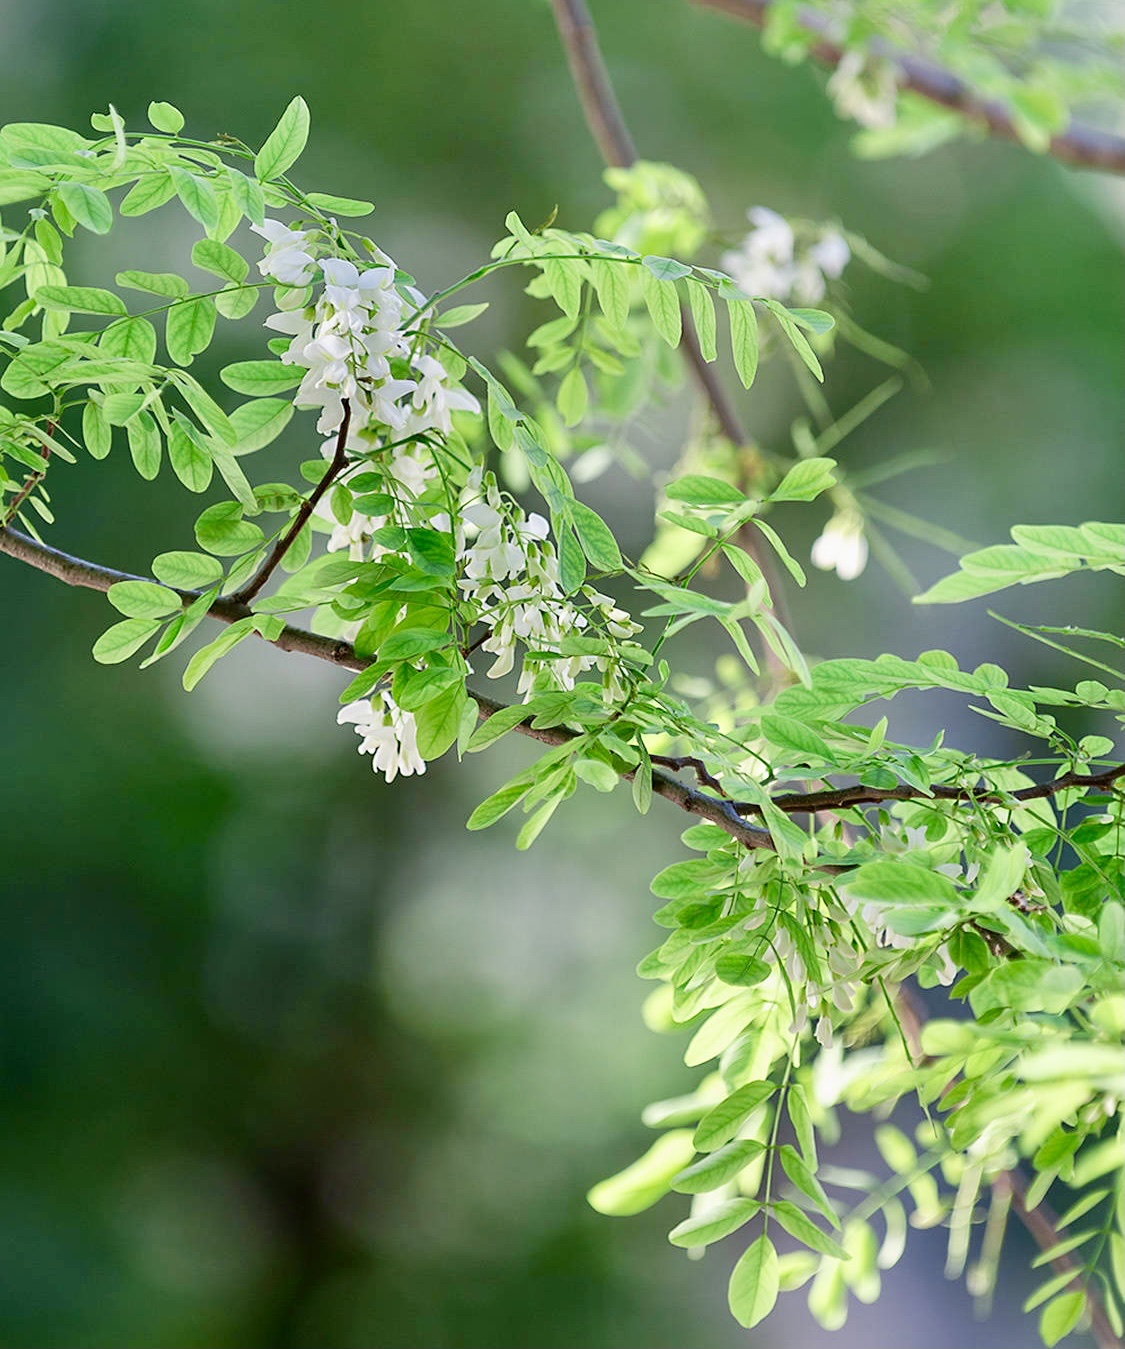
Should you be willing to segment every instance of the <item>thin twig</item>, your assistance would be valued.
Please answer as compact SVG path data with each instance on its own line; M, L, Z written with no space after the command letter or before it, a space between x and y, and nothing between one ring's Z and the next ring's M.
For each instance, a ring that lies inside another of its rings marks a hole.
M287 553L332 483L347 464L346 446L351 416L350 401L345 397L342 401L343 415L338 432L333 458L320 481L302 504L289 528L272 550L258 571L237 591L229 598L246 605L258 594Z
M121 581L148 581L145 577L98 565L65 553L12 529L0 529L0 551L69 585L104 592ZM776 846L767 830L747 823L731 811L727 803L690 788L657 768L652 771L652 791L688 813L715 824L748 849L774 851ZM287 625L271 643L281 649L308 655L359 673L373 662L359 655L350 643ZM538 728L522 721L513 730L550 746L561 745L579 738L579 734L563 726ZM233 597L215 599L208 612L210 616L228 625L253 614L250 606ZM504 704L481 693L471 692L482 721L507 708ZM187 605L200 597L199 591L165 587L174 590Z
M700 784L709 787L722 797L727 799L728 795L718 778L711 774L706 768L701 759L693 756L674 756L654 754L650 756L652 763L678 771L691 768Z
M19 490L12 499L0 520L0 528L5 528L16 518L24 502L46 477L50 455L50 444L44 444L41 451L44 462L43 467L32 472ZM50 437L55 432L55 422L47 422L46 433Z
M997 137L1023 144L1011 110L1000 100L985 98L949 70L923 58L902 51L878 37L868 44L872 53L895 66L899 85L927 100L960 113ZM1066 130L1051 138L1047 152L1061 162L1118 174L1125 173L1125 138L1072 121ZM809 52L821 64L835 68L843 58L847 49L831 38L830 20L812 9L799 9L795 15L797 23L818 38ZM766 25L773 0L691 0L699 7L715 10L749 22L762 29Z
M595 27L584 0L551 0L555 20L589 130L607 166L628 167L637 161L636 151L602 57ZM749 442L733 404L716 373L703 356L690 309L681 302L682 333L681 346L695 378L708 403L721 434L737 448ZM738 542L762 572L779 621L788 628L790 624L785 598L771 557L767 557L750 531L740 531ZM764 658L778 670L781 665L767 643Z

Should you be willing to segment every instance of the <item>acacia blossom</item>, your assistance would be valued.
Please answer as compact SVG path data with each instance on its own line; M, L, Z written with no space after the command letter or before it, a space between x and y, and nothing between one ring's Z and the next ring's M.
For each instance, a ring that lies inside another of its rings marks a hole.
M404 331L408 303L396 282L396 267L391 257L377 251L370 266L362 268L347 258L331 257L315 260L309 252L314 234L290 229L276 221L266 220L257 230L269 243L259 267L261 273L287 286L304 286L319 279L324 283L315 302L297 309L283 309L266 319L266 326L291 338L280 360L307 370L293 401L300 407L321 407L317 428L325 436L337 431L343 419L345 398L351 407L347 448L363 453L381 438L450 434L453 410L479 411L479 402L466 390L454 387L441 361L419 349L419 338ZM423 297L412 291L409 299L418 304Z
M824 227L810 243L800 238L785 218L766 207L757 206L750 209L748 217L753 227L736 248L722 254L722 265L747 295L808 304L818 303L825 296L828 279L838 279L851 257L850 249L842 234L834 228Z
M812 546L811 557L812 564L823 570L835 570L842 580L851 580L857 578L865 568L869 552L862 519L855 511L842 511L833 516Z
M359 752L372 754L374 771L383 773L389 784L397 775L408 776L424 773L426 765L418 751L416 722L413 714L399 708L388 691L350 704L339 711L337 718L339 724L352 724L360 738Z

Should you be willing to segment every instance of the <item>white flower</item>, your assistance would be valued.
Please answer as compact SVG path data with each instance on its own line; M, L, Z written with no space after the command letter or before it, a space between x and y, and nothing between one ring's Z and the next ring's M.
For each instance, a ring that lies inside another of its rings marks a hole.
M758 297L783 299L788 296L794 282L794 236L792 228L784 218L768 208L756 206L747 213L754 228L745 237L737 249L724 253L721 260L723 267L747 295Z
M259 271L264 276L271 277L284 285L305 286L315 277L316 263L306 250L313 233L289 229L279 221L267 219L260 226L252 224L251 229L267 240L269 246L264 257L259 264Z
M850 259L850 249L839 230L825 228L811 245L800 242L788 221L768 208L755 206L748 214L754 228L744 238L738 248L723 254L722 264L743 291L752 296L786 301L792 298L802 304L816 304L825 296L827 279L837 279Z
M373 754L373 771L384 773L388 784L398 775L408 776L425 773L425 763L417 750L417 730L414 715L399 708L388 692L382 692L379 697L353 703L341 709L337 718L339 724L352 723L361 738L359 752Z
M868 558L868 546L864 533L862 519L853 512L840 512L832 517L812 547L811 558L813 565L823 570L835 569L842 580L853 580L863 572Z
M851 257L850 248L842 234L837 230L829 228L823 231L819 239L808 249L808 256L824 275L834 279L839 278Z
M868 56L860 51L849 51L843 57L826 86L839 117L851 118L867 129L886 129L895 126L897 114L897 78L894 66L889 62Z

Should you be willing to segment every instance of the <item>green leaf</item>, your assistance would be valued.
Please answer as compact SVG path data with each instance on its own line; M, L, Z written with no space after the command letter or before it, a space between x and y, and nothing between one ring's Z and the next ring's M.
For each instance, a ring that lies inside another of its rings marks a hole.
M110 426L124 426L145 407L148 397L145 393L138 392L106 395L102 402L102 411L106 420Z
M804 1088L797 1084L791 1084L786 1093L786 1107L797 1141L801 1155L808 1165L815 1171L817 1164L817 1155L814 1129L808 1107Z
M147 116L152 126L158 130L168 134L175 135L182 130L185 120L183 114L173 105L167 102L153 101L148 105Z
M457 683L424 704L415 714L417 729L417 744L419 753L424 760L429 761L438 758L448 750L457 739L462 714L467 697L463 683L459 678Z
M690 1130L674 1130L660 1137L644 1155L624 1170L594 1186L587 1195L587 1202L598 1212L612 1216L627 1216L647 1210L669 1191L672 1178L689 1162L693 1154Z
M84 405L82 417L82 438L91 457L98 460L104 459L110 451L112 440L112 430L100 406L91 400Z
M651 270L643 267L640 272L642 285L642 296L657 332L673 349L679 345L682 331L681 314L678 297L674 282L658 280Z
M831 763L835 761L835 756L825 741L806 724L793 718L776 714L766 714L761 719L762 731L769 742L784 750L795 750L806 757Z
M674 1245L685 1248L701 1248L721 1239L742 1227L760 1210L761 1206L757 1200L745 1197L736 1197L708 1207L697 1217L691 1217L678 1224L669 1234L669 1241Z
M214 557L204 554L186 551L171 551L159 555L152 561L152 574L165 585L190 590L202 590L222 579L223 567Z
M226 280L241 283L245 278L249 270L249 265L236 251L225 244L212 239L202 239L194 244L191 253L192 262L198 268Z
M772 969L765 961L748 954L729 952L720 956L715 963L715 974L722 982L735 986L751 986L759 984L769 977Z
M171 165L168 170L175 192L188 213L208 230L214 229L219 220L219 206L215 191L210 182L178 165Z
M641 264L660 282L673 282L691 274L692 268L676 260L656 255L646 255L641 258Z
M255 617L248 617L238 620L232 624L218 637L195 653L186 667L182 679L184 689L190 692L219 659L254 631Z
M205 510L196 522L195 534L198 545L207 552L220 556L234 556L243 554L259 546L264 538L262 530L254 523L243 519L243 508L238 502L219 502Z
M533 781L529 775L525 773L492 794L475 809L470 816L466 826L470 831L478 831L489 827L509 812L531 789Z
M177 298L188 294L190 289L188 282L180 276L170 273L155 273L131 269L117 273L115 280L117 285L170 298Z
M115 624L103 633L95 642L92 653L95 660L103 664L119 663L127 659L142 647L161 626L161 621L156 619L131 618Z
M1060 1294L1050 1301L1044 1308L1039 1321L1040 1334L1046 1346L1050 1349L1066 1336L1077 1326L1085 1309L1085 1296L1081 1289Z
M924 866L894 859L885 859L862 866L851 876L841 881L841 887L860 899L891 904L916 905L934 905L954 909L961 901L958 891L949 878Z
M711 362L717 358L717 329L714 303L710 288L699 282L693 282L687 288L693 320L700 347L704 360Z
M848 1253L842 1246L816 1226L804 1212L790 1201L774 1201L769 1212L789 1234L813 1250L840 1260L846 1260L850 1258Z
M228 167L226 171L228 184L232 201L244 216L254 224L261 225L264 219L265 207L264 192L259 182L232 168Z
M601 572L614 573L622 571L623 562L618 546L610 528L596 512L582 502L574 501L570 503L570 518L584 553L592 566Z
M752 1161L765 1151L765 1144L751 1138L732 1142L688 1166L673 1178L672 1188L680 1193L698 1194L717 1189L735 1178Z
M629 313L629 278L626 268L622 264L593 258L590 263L595 290L599 305L608 322L616 329L624 329Z
M114 293L98 287L47 285L35 290L34 299L45 308L76 312L118 316L125 316L127 312L124 302Z
M62 183L58 189L58 195L78 223L91 232L101 235L107 234L113 226L113 209L109 199L103 191L86 183L71 181Z
M182 484L190 491L197 493L205 491L210 484L213 472L213 465L210 457L203 448L187 430L179 419L174 422L168 442L169 458L174 472Z
M288 400L266 398L243 404L230 414L229 420L236 433L236 440L232 451L239 456L249 454L271 443L279 436L294 415L294 405Z
M112 323L104 329L98 343L98 349L102 353L147 365L152 363L155 357L157 344L156 331L152 324L144 317L135 317L127 320Z
M746 499L742 489L731 483L713 476L695 474L687 474L670 482L665 489L665 495L671 500L699 506L728 506L742 503Z
M241 286L231 282L224 290L214 297L217 312L225 318L233 321L243 318L251 312L256 305L259 292L253 285Z
M487 302L457 306L443 312L434 319L437 326L446 329L464 325L470 322L487 310L489 306Z
M293 389L300 384L306 372L303 368L284 364L279 361L251 360L231 364L220 370L220 377L227 386L237 392L254 396L268 395Z
M452 640L448 632L422 628L396 630L383 643L379 651L380 661L385 663L412 660L421 655L450 645Z
M736 372L744 388L750 389L756 375L759 359L759 344L757 318L752 302L747 299L726 299L727 305L733 358Z
M740 1257L731 1275L728 1291L730 1309L736 1320L744 1327L751 1328L761 1322L773 1309L779 1292L779 1277L777 1253L769 1238L762 1235Z
M214 300L207 295L194 298L177 300L167 311L165 341L169 356L178 364L184 366L189 365L194 357L207 348L213 335L216 319Z
M126 431L131 457L138 473L148 482L158 475L162 453L162 443L159 429L153 417L146 411L141 411L126 424Z
M108 600L120 613L129 618L146 619L160 619L169 617L180 612L183 606L180 597L172 591L156 583L138 580L119 582L111 585L107 593Z
M296 96L289 104L253 161L255 174L260 182L269 182L283 175L297 159L305 148L309 133L310 117L307 105L302 97Z
M313 206L331 216L362 217L370 214L376 209L374 203L360 199L356 199L318 192L306 193L306 200Z
M572 528L567 524L555 530L558 546L560 583L565 594L569 595L575 593L586 579L586 564L583 550Z
M580 423L586 412L588 400L588 390L584 376L579 366L573 366L560 382L556 398L557 407L567 427L572 427Z
M161 168L141 177L118 205L119 214L126 217L143 215L167 203L176 195L176 186L166 169Z
M804 587L808 581L803 568L792 556L774 529L761 519L755 518L753 522L755 526L763 535L771 545L781 561L798 585Z
M791 318L800 326L818 335L822 335L832 330L835 326L835 320L831 314L821 310L806 308L789 308L788 312Z
M778 300L764 299L763 303L775 318L800 358L817 380L823 382L823 371L817 358L807 340L784 306Z
M710 1109L700 1122L694 1133L695 1150L709 1152L720 1147L732 1139L750 1116L777 1092L777 1086L768 1080L744 1084Z
M811 501L836 483L834 471L837 466L836 461L830 458L810 458L799 461L790 468L781 482L770 495L771 501Z
M818 1209L835 1227L840 1228L839 1220L831 1203L813 1171L792 1145L787 1144L778 1149L784 1171L795 1187L815 1204Z
M634 773L631 787L634 804L639 814L646 815L651 805L652 795L652 767L649 752L638 734L636 744L640 757L640 762Z
M520 851L526 851L532 846L544 828L563 799L561 795L555 795L549 799L535 811L519 831L516 842L516 848Z

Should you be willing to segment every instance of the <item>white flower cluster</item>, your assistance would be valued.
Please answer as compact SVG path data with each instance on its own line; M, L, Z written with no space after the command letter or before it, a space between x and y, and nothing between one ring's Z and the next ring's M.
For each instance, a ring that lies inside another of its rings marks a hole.
M865 128L873 130L886 129L894 126L897 118L897 100L898 86L896 70L891 62L856 51L847 51L826 85L839 117L853 119Z
M869 552L862 518L855 511L843 511L834 514L812 546L811 557L812 564L822 570L835 570L842 580L856 579L865 569Z
M517 640L535 652L558 652L565 636L586 630L590 620L562 593L556 552L548 537L548 522L538 514L527 516L513 503L503 501L494 478L478 467L473 470L461 494L455 532L460 574L458 583L471 621L491 629L480 647L496 658L487 675L496 679L514 668ZM611 691L619 692L616 663L605 657L586 655L542 659L526 655L517 686L520 693L529 694L541 685L570 690L581 674L595 666L608 675ZM605 629L613 637L625 640L641 630L610 598L585 585L580 593L600 616Z
M360 738L359 752L373 755L373 770L384 774L388 784L398 775L407 776L424 773L426 766L417 749L417 729L414 715L399 708L388 691L374 697L350 704L341 709L337 718L339 724L352 724Z
M720 264L747 295L811 305L822 300L826 292L826 279L837 279L852 256L847 242L838 230L825 227L811 243L799 242L793 228L785 218L770 209L758 205L747 213L753 227L736 248L723 254Z
M297 310L283 310L266 319L267 326L292 338L281 360L304 368L307 372L294 398L296 405L322 408L316 428L326 436L337 432L344 417L343 400L347 399L351 409L348 446L360 450L375 434L399 439L436 432L445 436L451 429L451 412L460 409L480 412L477 400L465 390L453 387L440 360L417 350L418 343L402 330L406 300L395 284L395 263L384 254L377 255L374 265L361 271L352 261L334 256L317 260L312 253L316 232L293 230L277 221L269 220L253 228L267 240L267 250L259 265L260 272L286 286L303 287L322 279L324 287L314 304ZM391 369L394 361L403 363L397 376ZM420 304L424 298L414 292L409 298Z

